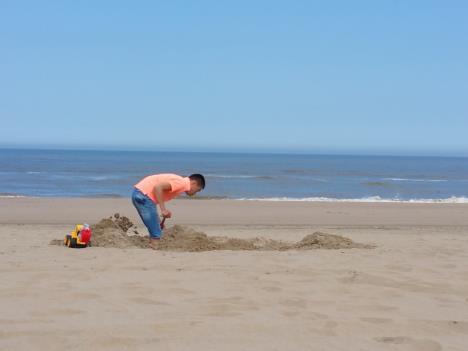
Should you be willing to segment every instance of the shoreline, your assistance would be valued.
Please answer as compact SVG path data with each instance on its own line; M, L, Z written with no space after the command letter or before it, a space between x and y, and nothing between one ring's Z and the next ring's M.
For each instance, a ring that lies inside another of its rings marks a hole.
M191 225L265 225L269 226L288 225L304 226L311 225L369 226L376 225L407 226L468 226L468 204L450 203L396 203L374 202L365 203L353 202L329 202L263 201L213 200L200 199L195 201L176 199L167 204L174 216L169 223ZM71 224L85 222L92 224L117 212L128 217L133 221L141 222L129 198L29 198L0 198L0 224Z
M225 196L197 196L192 198L187 196L181 196L177 200L189 201L210 200L248 201L273 202L305 202L328 203L406 203L429 204L468 204L468 197L462 196L453 196L446 198L434 198L428 199L420 198L408 199L382 198L379 196L371 196L360 198L340 198L318 197L306 197L302 198L284 197L268 197L248 198L244 197L240 198L232 198ZM39 196L4 193L0 195L0 199L32 198L35 199L123 199L128 198L128 196L113 194L84 195L76 196Z

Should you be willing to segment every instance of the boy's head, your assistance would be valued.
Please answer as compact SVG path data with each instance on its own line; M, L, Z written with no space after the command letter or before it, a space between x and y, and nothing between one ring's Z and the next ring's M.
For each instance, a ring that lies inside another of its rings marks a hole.
M187 195L192 196L196 194L198 192L205 188L205 179L203 175L199 174L193 174L189 176L190 182L190 190L185 192Z

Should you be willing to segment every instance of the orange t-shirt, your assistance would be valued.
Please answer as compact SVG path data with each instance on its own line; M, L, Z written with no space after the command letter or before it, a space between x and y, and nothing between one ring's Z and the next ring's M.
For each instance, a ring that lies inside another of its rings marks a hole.
M182 177L178 175L174 174L157 174L155 175L151 175L144 178L139 182L135 184L135 188L136 188L149 197L156 203L158 202L154 195L153 191L155 186L163 182L168 182L171 186L171 191L163 191L163 195L164 201L168 201L179 195L184 192L190 190L190 177Z

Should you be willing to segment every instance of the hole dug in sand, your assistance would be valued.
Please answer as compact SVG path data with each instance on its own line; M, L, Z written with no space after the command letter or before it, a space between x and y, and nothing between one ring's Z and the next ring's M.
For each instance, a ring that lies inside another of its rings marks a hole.
M302 240L296 243L290 243L262 238L242 239L214 236L212 237L188 227L177 225L165 229L162 238L158 244L158 250L171 251L186 251L193 252L219 250L295 250L330 249L371 248L371 246L357 243L348 238L342 236L318 232L305 236ZM134 225L126 216L121 216L117 213L112 217L104 219L91 226L92 232L92 246L101 247L124 248L149 248L149 244L148 235L140 236L136 230ZM61 240L54 240L49 244L63 244ZM131 233L135 235L128 235Z

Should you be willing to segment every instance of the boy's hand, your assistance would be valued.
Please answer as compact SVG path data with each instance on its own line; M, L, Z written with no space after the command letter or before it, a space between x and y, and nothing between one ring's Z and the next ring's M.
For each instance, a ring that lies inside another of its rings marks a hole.
M171 218L172 216L172 215L171 211L167 210L162 210L161 213L164 218Z

